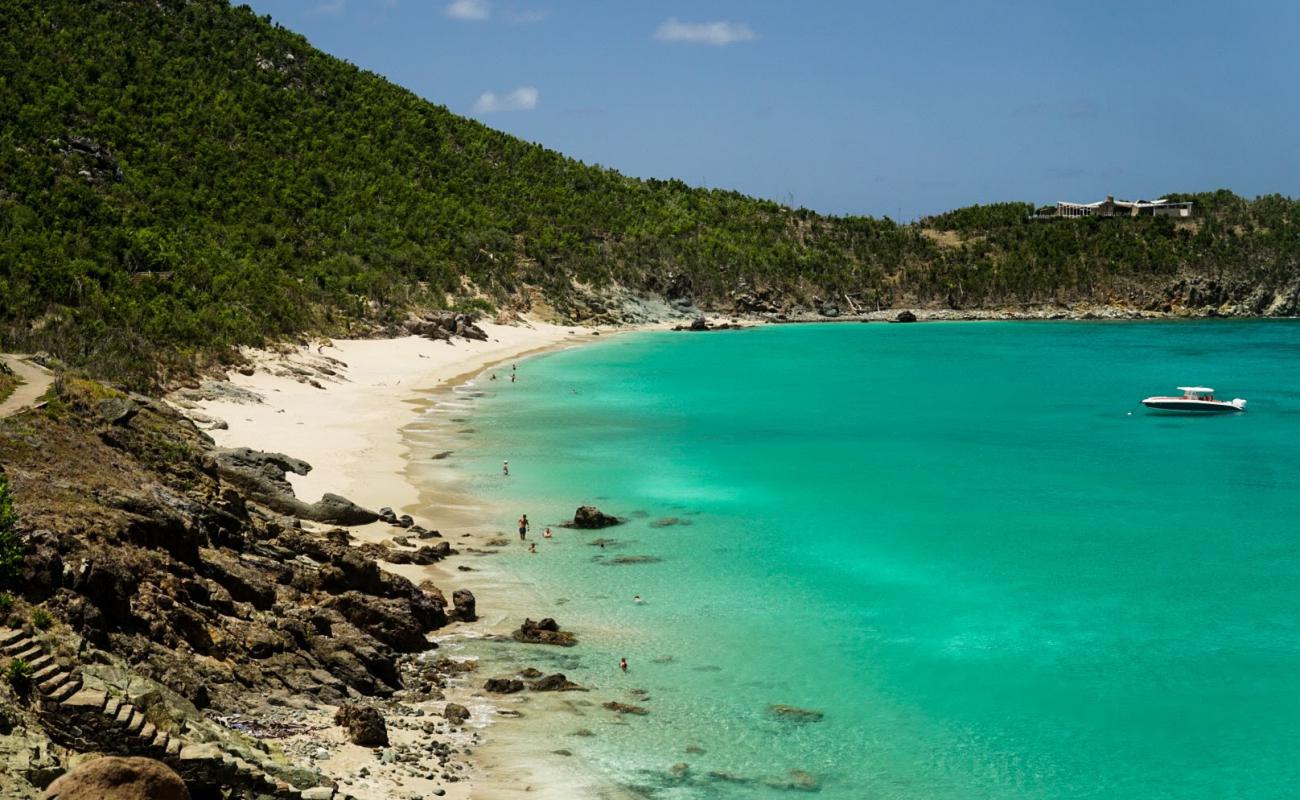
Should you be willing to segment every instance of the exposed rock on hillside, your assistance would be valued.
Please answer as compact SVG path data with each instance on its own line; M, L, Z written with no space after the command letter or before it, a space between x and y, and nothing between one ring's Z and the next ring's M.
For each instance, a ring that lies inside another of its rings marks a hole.
M305 461L279 453L269 453L242 447L212 451L209 456L210 464L221 477L243 489L251 498L279 512L318 522L343 525L361 525L373 522L380 518L378 513L360 507L343 497L329 493L324 494L321 500L310 504L297 499L286 476L288 472L304 476L310 472L312 466Z

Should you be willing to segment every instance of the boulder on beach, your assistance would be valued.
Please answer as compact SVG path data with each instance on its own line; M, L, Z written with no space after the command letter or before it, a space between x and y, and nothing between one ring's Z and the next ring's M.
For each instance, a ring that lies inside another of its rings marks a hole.
M190 795L183 780L166 764L150 758L108 756L84 762L52 783L42 796L43 800L190 800Z
M538 644L545 644L568 647L576 645L576 638L571 632L561 631L555 620L551 618L546 618L535 622L527 617L521 627L512 633L512 638L516 641L523 643Z
M454 725L462 725L470 718L470 713L465 706L455 703L447 703L444 708L443 713L444 718Z
M389 742L386 724L380 712L372 706L359 703L344 703L336 712L334 722L344 728L350 741L355 744L368 747L387 746Z
M450 618L461 621L473 621L477 619L476 610L476 598L469 589L462 588L454 591L452 597L454 605Z
M621 520L614 516L603 513L597 507L584 505L577 508L572 522L568 523L567 527L579 529L599 529L620 524Z
M903 310L898 313L895 318L895 322L905 323L916 322L918 317L911 310Z

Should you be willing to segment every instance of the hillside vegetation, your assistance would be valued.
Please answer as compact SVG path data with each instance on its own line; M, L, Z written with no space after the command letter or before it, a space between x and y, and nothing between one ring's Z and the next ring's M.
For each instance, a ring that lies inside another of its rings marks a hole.
M413 306L527 307L536 292L562 313L585 316L583 299L612 286L689 299L717 309L790 311L834 304L876 309L908 304L983 307L1118 300L1154 307L1169 301L1169 287L1191 275L1273 292L1291 285L1300 255L1300 204L1277 196L1248 202L1225 192L1190 196L1207 215L1192 227L1161 220L1028 224L1029 204L982 205L904 226L887 219L827 217L726 191L694 189L679 181L639 180L571 159L452 114L381 78L313 49L302 37L221 0L0 0L0 327L6 347L47 350L96 374L143 386L232 346L310 330L333 332L395 323Z

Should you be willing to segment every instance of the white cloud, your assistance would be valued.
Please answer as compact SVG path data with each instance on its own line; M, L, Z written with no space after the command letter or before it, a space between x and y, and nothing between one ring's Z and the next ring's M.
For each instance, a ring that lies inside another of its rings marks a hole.
M674 17L670 17L659 27L654 36L656 40L667 42L680 42L718 46L723 46L739 42L751 41L759 37L748 24L723 21L696 23L683 22Z
M536 108L539 100L539 91L533 87L520 87L502 95L492 92L486 92L480 95L473 107L474 113L488 113L500 111L530 110Z
M444 8L444 14L449 17L455 19L473 21L483 21L489 18L491 9L488 0L454 0Z

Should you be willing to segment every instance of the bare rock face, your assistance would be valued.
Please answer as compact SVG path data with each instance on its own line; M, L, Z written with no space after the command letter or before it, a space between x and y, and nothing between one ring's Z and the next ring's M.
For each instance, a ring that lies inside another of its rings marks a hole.
M599 529L620 524L621 520L616 517L604 513L594 506L580 506L575 512L574 518L569 527L580 529Z
M166 764L152 759L137 757L105 757L86 762L52 783L43 795L43 800L190 800L190 795L183 780Z
M370 747L387 746L389 742L386 724L380 712L372 706L358 703L348 703L340 707L336 713L334 721L346 730L350 741L355 744Z
M310 504L297 498L286 476L290 472L300 475L307 475L312 466L304 461L279 453L258 451L242 447L212 451L208 457L209 464L222 477L244 489L252 498L278 512L318 522L342 525L360 525L372 523L380 518L377 513L361 507L338 495L326 493L321 500Z

